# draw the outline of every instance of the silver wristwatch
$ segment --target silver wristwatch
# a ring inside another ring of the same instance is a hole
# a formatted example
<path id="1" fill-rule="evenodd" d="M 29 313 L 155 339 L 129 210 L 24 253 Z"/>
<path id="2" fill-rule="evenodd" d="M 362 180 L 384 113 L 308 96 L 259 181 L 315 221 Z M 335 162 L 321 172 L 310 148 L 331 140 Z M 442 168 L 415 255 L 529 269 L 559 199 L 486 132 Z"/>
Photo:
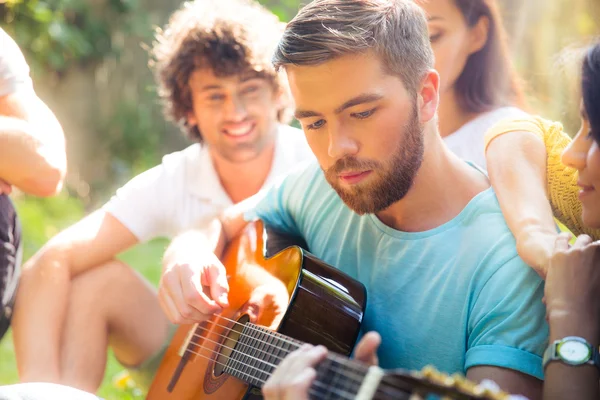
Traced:
<path id="1" fill-rule="evenodd" d="M 599 349 L 593 346 L 584 339 L 580 337 L 573 336 L 569 336 L 553 342 L 549 344 L 544 353 L 543 362 L 544 370 L 550 361 L 559 361 L 565 364 L 573 366 L 586 365 L 594 365 L 600 369 L 600 356 Z"/>

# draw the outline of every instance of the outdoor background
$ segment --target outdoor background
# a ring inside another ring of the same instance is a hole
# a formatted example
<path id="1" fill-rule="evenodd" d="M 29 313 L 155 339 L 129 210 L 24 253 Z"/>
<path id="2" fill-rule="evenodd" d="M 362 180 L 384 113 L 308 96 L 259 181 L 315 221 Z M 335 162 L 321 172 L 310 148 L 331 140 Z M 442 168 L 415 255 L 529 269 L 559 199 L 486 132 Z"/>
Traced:
<path id="1" fill-rule="evenodd" d="M 163 155 L 183 148 L 188 145 L 177 128 L 163 120 L 148 62 L 147 48 L 151 45 L 154 29 L 165 24 L 170 13 L 180 6 L 181 1 L 165 0 L 0 0 L 0 25 L 20 44 L 31 67 L 35 88 L 40 96 L 53 110 L 63 125 L 68 143 L 69 171 L 67 185 L 60 196 L 49 199 L 37 199 L 17 194 L 13 197 L 16 201 L 24 229 L 25 259 L 29 257 L 57 232 L 80 218 L 106 201 L 116 189 L 136 174 L 159 163 Z M 511 47 L 516 66 L 527 86 L 531 112 L 564 122 L 569 133 L 575 132 L 578 123 L 575 85 L 567 79 L 556 61 L 558 51 L 568 45 L 585 43 L 600 32 L 600 0 L 500 0 L 511 41 Z M 154 282 L 158 281 L 161 256 L 166 244 L 165 240 L 157 240 L 140 246 L 122 255 L 125 260 Z M 0 385 L 18 382 L 11 335 L 0 341 Z M 98 395 L 108 400 L 129 398 L 134 395 L 115 386 L 111 379 L 123 369 L 111 357 L 105 381 Z M 297 0 L 261 0 L 285 22 L 293 16 L 302 2 Z M 40 327 L 39 335 L 44 335 L 44 328 Z"/>

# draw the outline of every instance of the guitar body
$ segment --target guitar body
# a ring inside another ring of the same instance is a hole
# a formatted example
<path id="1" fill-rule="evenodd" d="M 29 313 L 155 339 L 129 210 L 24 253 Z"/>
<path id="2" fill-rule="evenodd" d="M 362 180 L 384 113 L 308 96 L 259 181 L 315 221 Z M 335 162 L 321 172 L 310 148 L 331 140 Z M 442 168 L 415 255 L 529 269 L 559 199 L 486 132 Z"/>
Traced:
<path id="1" fill-rule="evenodd" d="M 194 325 L 183 325 L 179 327 L 164 357 L 147 396 L 149 400 L 175 399 L 179 400 L 196 399 L 261 399 L 260 390 L 224 372 L 223 368 L 237 342 L 241 324 L 249 320 L 254 324 L 274 330 L 299 341 L 326 346 L 329 350 L 344 355 L 350 355 L 358 336 L 366 303 L 366 292 L 364 286 L 336 269 L 325 264 L 298 246 L 288 247 L 276 253 L 273 248 L 284 248 L 273 235 L 265 231 L 261 222 L 248 225 L 239 237 L 231 243 L 222 261 L 226 268 L 230 287 L 229 301 L 230 307 L 208 321 Z"/>

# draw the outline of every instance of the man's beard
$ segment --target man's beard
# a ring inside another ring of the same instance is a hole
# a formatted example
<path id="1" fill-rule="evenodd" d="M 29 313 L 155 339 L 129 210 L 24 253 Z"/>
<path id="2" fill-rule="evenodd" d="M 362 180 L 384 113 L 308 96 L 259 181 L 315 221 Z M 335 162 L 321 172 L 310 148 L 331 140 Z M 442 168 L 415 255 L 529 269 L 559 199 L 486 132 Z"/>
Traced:
<path id="1" fill-rule="evenodd" d="M 423 129 L 418 120 L 418 114 L 415 101 L 410 121 L 402 128 L 403 139 L 389 162 L 381 162 L 373 160 L 360 160 L 354 157 L 347 157 L 340 159 L 325 172 L 326 179 L 346 205 L 358 214 L 373 214 L 386 209 L 394 203 L 402 199 L 409 191 L 423 159 L 424 148 Z M 340 184 L 338 175 L 347 170 L 354 171 L 361 171 L 372 170 L 372 182 L 364 184 L 360 183 L 349 188 Z"/>

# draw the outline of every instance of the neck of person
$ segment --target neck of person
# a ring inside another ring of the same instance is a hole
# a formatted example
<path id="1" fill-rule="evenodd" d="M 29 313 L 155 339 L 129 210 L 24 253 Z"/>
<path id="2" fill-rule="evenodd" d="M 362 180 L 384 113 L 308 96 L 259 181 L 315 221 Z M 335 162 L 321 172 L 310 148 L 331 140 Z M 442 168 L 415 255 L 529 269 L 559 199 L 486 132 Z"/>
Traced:
<path id="1" fill-rule="evenodd" d="M 262 188 L 270 173 L 275 155 L 275 137 L 257 156 L 250 160 L 243 162 L 232 162 L 222 157 L 214 152 L 211 153 L 213 164 L 224 190 L 234 204 L 238 203 L 243 200 L 255 194 Z"/>
<path id="2" fill-rule="evenodd" d="M 440 100 L 438 108 L 439 126 L 439 132 L 442 138 L 448 136 L 455 132 L 467 123 L 478 117 L 482 113 L 474 113 L 463 109 L 459 103 L 455 88 L 448 89 L 440 95 Z"/>
<path id="3" fill-rule="evenodd" d="M 426 125 L 424 135 L 424 152 L 423 161 L 414 179 L 412 186 L 404 198 L 382 211 L 376 214 L 383 223 L 396 230 L 407 232 L 420 232 L 433 229 L 455 218 L 476 195 L 490 187 L 489 181 L 485 175 L 459 158 L 446 147 L 435 126 L 435 120 Z"/>

